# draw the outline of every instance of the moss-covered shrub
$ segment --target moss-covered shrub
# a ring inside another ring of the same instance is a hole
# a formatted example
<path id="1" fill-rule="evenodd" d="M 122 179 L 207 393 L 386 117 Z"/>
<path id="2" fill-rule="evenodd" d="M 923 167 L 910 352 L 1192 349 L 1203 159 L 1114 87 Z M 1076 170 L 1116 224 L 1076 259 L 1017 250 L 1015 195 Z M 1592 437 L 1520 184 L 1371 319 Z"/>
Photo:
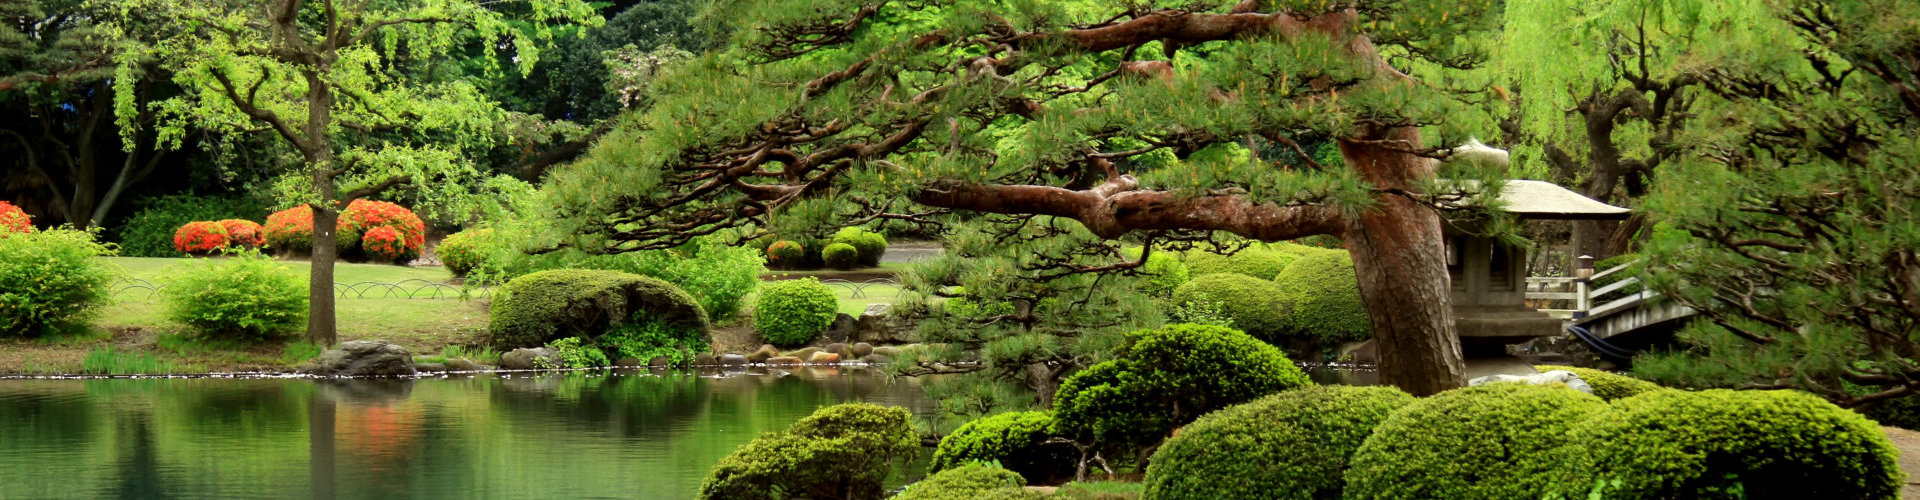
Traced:
<path id="1" fill-rule="evenodd" d="M 118 239 L 120 255 L 136 257 L 179 257 L 184 255 L 174 249 L 173 237 L 178 229 L 189 222 L 232 219 L 259 220 L 267 216 L 268 210 L 253 199 L 186 195 L 173 195 L 136 200 L 140 207 L 132 216 L 114 225 L 112 237 Z"/>
<path id="2" fill-rule="evenodd" d="M 844 243 L 850 245 L 858 251 L 858 264 L 867 267 L 878 266 L 882 257 L 887 250 L 888 242 L 884 236 L 858 227 L 847 227 L 839 230 L 831 240 L 834 244 Z M 827 258 L 823 249 L 823 259 Z"/>
<path id="3" fill-rule="evenodd" d="M 501 350 L 541 346 L 559 338 L 576 337 L 591 341 L 614 327 L 634 321 L 655 320 L 670 326 L 707 330 L 706 315 L 694 298 L 672 284 L 653 278 L 615 271 L 563 269 L 537 272 L 517 278 L 496 290 L 491 307 L 489 327 L 494 347 Z"/>
<path id="4" fill-rule="evenodd" d="M 767 256 L 766 261 L 769 266 L 781 268 L 797 268 L 802 266 L 805 258 L 805 249 L 800 243 L 789 240 L 782 240 L 774 243 L 765 249 Z"/>
<path id="5" fill-rule="evenodd" d="M 1175 306 L 1192 306 L 1198 303 L 1218 304 L 1217 312 L 1231 321 L 1232 327 L 1269 341 L 1277 341 L 1282 338 L 1286 318 L 1294 308 L 1291 298 L 1274 282 L 1234 273 L 1200 274 L 1176 288 L 1172 296 Z"/>
<path id="6" fill-rule="evenodd" d="M 20 208 L 6 201 L 0 201 L 0 235 L 11 233 L 23 233 L 28 232 L 32 229 L 30 217 Z"/>
<path id="7" fill-rule="evenodd" d="M 1332 345 L 1342 342 L 1365 339 L 1372 335 L 1367 311 L 1360 298 L 1358 282 L 1350 256 L 1344 252 L 1332 251 L 1318 251 L 1302 256 L 1274 278 L 1276 285 L 1291 302 L 1293 307 L 1284 317 L 1285 332 L 1292 338 L 1310 339 L 1322 345 Z"/>
<path id="8" fill-rule="evenodd" d="M 198 259 L 170 271 L 166 286 L 160 289 L 168 318 L 205 337 L 249 341 L 265 340 L 300 331 L 305 327 L 309 304 L 308 281 L 306 276 L 255 251 L 246 251 L 225 259 Z"/>
<path id="9" fill-rule="evenodd" d="M 50 229 L 41 231 L 11 232 L 0 236 L 0 337 L 40 336 L 78 326 L 111 298 L 109 288 L 118 273 L 102 256 L 112 254 L 108 247 L 95 241 L 93 233 L 66 229 Z"/>
<path id="10" fill-rule="evenodd" d="M 1665 389 L 1657 384 L 1623 375 L 1592 369 L 1567 366 L 1549 365 L 1539 365 L 1534 368 L 1541 372 L 1560 370 L 1572 372 L 1592 388 L 1594 395 L 1608 401 L 1614 401 L 1653 391 Z"/>
<path id="11" fill-rule="evenodd" d="M 491 249 L 494 230 L 490 228 L 481 228 L 462 231 L 448 236 L 441 241 L 435 248 L 436 255 L 446 268 L 455 275 L 464 277 L 470 272 L 482 265 Z"/>
<path id="12" fill-rule="evenodd" d="M 1354 454 L 1346 471 L 1344 499 L 1458 498 L 1463 499 L 1539 499 L 1580 476 L 1575 464 L 1580 453 L 1567 433 L 1587 417 L 1607 409 L 1604 400 L 1560 385 L 1536 385 L 1508 382 L 1451 390 L 1419 401 L 1393 413 L 1375 429 Z"/>
<path id="13" fill-rule="evenodd" d="M 1033 481 L 1044 482 L 1071 475 L 1078 457 L 1076 449 L 1060 444 L 1048 445 L 1054 420 L 1051 413 L 1042 411 L 1006 413 L 980 418 L 963 425 L 942 439 L 933 456 L 929 471 L 939 471 L 964 465 L 973 462 L 997 462 L 1007 469 Z"/>
<path id="14" fill-rule="evenodd" d="M 854 246 L 844 243 L 833 243 L 822 250 L 822 259 L 828 266 L 843 270 L 852 269 L 860 264 L 860 253 Z"/>
<path id="15" fill-rule="evenodd" d="M 802 345 L 812 341 L 830 325 L 837 315 L 838 306 L 836 297 L 831 289 L 814 278 L 807 278 L 777 281 L 763 284 L 756 299 L 753 314 L 755 330 L 768 342 L 778 346 L 787 347 Z"/>
<path id="16" fill-rule="evenodd" d="M 206 254 L 225 249 L 229 243 L 227 230 L 217 222 L 207 221 L 194 221 L 181 226 L 175 233 L 173 241 L 175 250 L 185 254 Z"/>
<path id="17" fill-rule="evenodd" d="M 1123 446 L 1147 446 L 1159 441 L 1174 429 L 1206 413 L 1280 391 L 1311 385 L 1306 375 L 1278 349 L 1235 329 L 1213 326 L 1179 324 L 1131 333 L 1115 359 L 1099 363 L 1067 378 L 1056 392 L 1054 406 L 1056 423 L 1054 433 Z"/>
<path id="18" fill-rule="evenodd" d="M 933 474 L 922 480 L 908 486 L 906 490 L 891 500 L 979 500 L 983 499 L 1002 500 L 1033 498 L 1045 498 L 1045 495 L 1027 492 L 1023 487 L 1026 483 L 1022 475 L 1007 469 L 976 463 L 946 469 Z"/>
<path id="19" fill-rule="evenodd" d="M 878 499 L 882 493 L 884 481 L 896 459 L 909 459 L 919 451 L 919 440 L 909 423 L 910 413 L 904 409 L 859 403 L 822 408 L 782 432 L 762 435 L 721 460 L 712 470 L 700 489 L 698 498 L 735 500 L 809 498 Z"/>
<path id="20" fill-rule="evenodd" d="M 1342 473 L 1355 450 L 1389 414 L 1416 401 L 1414 397 L 1392 387 L 1314 386 L 1283 392 L 1204 415 L 1169 439 L 1153 455 L 1144 480 L 1147 499 L 1308 499 L 1340 498 L 1344 482 Z"/>
<path id="21" fill-rule="evenodd" d="M 263 226 L 250 220 L 238 219 L 224 219 L 216 222 L 227 231 L 229 245 L 234 247 L 247 248 L 257 248 L 264 245 Z"/>
<path id="22" fill-rule="evenodd" d="M 1591 475 L 1572 483 L 1576 488 L 1569 496 L 1584 499 L 1593 485 L 1605 483 L 1604 498 L 1613 499 L 1827 499 L 1898 499 L 1903 481 L 1897 462 L 1898 453 L 1879 428 L 1864 417 L 1807 394 L 1788 391 L 1707 391 L 1655 391 L 1613 402 L 1611 408 L 1586 420 L 1572 433 L 1591 459 Z"/>
<path id="23" fill-rule="evenodd" d="M 1220 273 L 1228 273 L 1244 275 L 1262 280 L 1271 280 L 1290 265 L 1296 259 L 1296 255 L 1274 251 L 1263 245 L 1256 244 L 1227 255 L 1198 250 L 1186 252 L 1183 260 L 1189 271 L 1195 276 Z"/>

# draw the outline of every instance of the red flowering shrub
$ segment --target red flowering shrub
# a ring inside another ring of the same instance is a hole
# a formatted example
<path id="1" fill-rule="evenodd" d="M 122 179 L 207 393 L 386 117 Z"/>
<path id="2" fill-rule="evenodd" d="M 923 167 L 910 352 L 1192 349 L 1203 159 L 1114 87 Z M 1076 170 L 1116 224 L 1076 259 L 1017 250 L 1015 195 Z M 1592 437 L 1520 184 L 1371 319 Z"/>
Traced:
<path id="1" fill-rule="evenodd" d="M 20 208 L 5 201 L 0 201 L 0 235 L 15 232 L 27 232 L 31 230 L 30 217 Z"/>
<path id="2" fill-rule="evenodd" d="M 199 254 L 211 252 L 225 248 L 229 244 L 228 232 L 222 225 L 216 222 L 202 221 L 187 223 L 177 230 L 174 236 L 174 248 L 181 252 L 191 254 Z"/>
<path id="3" fill-rule="evenodd" d="M 398 261 L 412 256 L 401 233 L 390 226 L 378 226 L 367 231 L 362 238 L 361 249 L 371 259 L 383 261 Z"/>
<path id="4" fill-rule="evenodd" d="M 267 247 L 282 251 L 295 251 L 311 248 L 311 244 L 314 226 L 311 206 L 302 204 L 298 206 L 269 215 L 263 228 L 264 241 Z"/>
<path id="5" fill-rule="evenodd" d="M 799 266 L 804 256 L 804 247 L 799 243 L 789 240 L 782 240 L 774 243 L 767 248 L 767 263 L 776 267 L 791 268 Z"/>
<path id="6" fill-rule="evenodd" d="M 263 225 L 251 221 L 242 219 L 229 219 L 216 222 L 227 230 L 229 245 L 252 248 L 264 245 Z"/>
<path id="7" fill-rule="evenodd" d="M 425 223 L 412 211 L 395 203 L 355 199 L 342 214 L 339 223 L 339 236 L 343 250 L 349 253 L 357 249 L 369 256 L 387 260 L 396 260 L 400 257 L 411 258 L 418 255 L 425 241 Z M 389 259 L 359 245 L 364 242 L 372 230 L 381 227 L 392 228 L 398 235 L 404 252 Z"/>

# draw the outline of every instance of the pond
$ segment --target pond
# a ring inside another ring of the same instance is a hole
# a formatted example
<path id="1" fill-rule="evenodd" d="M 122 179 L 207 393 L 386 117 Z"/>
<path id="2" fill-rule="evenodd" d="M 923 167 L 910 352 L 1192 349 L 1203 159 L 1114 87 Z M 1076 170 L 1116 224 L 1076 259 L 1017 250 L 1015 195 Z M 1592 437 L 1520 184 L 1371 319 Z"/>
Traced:
<path id="1" fill-rule="evenodd" d="M 936 411 L 914 378 L 891 379 L 866 370 L 829 368 L 767 373 L 549 373 L 405 380 L 207 379 L 0 380 L 0 498 L 282 499 L 437 498 L 606 498 L 691 499 L 713 463 L 763 432 L 780 430 L 822 406 L 855 400 L 906 407 L 924 419 Z M 929 451 L 889 481 L 895 487 L 924 469 Z"/>

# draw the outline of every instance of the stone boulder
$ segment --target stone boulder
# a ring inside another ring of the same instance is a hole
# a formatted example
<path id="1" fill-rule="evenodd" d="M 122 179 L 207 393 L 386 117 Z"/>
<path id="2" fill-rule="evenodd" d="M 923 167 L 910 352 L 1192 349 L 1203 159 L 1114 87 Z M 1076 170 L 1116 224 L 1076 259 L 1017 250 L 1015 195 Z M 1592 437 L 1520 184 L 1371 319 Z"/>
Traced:
<path id="1" fill-rule="evenodd" d="M 766 360 L 765 364 L 772 366 L 790 366 L 802 364 L 803 360 L 799 358 L 790 356 L 777 356 Z"/>
<path id="2" fill-rule="evenodd" d="M 448 370 L 453 371 L 477 371 L 481 369 L 480 365 L 469 359 L 465 358 L 454 358 L 447 360 L 445 365 Z"/>
<path id="3" fill-rule="evenodd" d="M 871 365 L 887 365 L 893 362 L 892 358 L 885 355 L 879 354 L 869 354 L 861 358 L 861 360 Z"/>
<path id="4" fill-rule="evenodd" d="M 779 350 L 774 346 L 770 344 L 764 344 L 746 357 L 753 363 L 765 363 L 768 359 L 779 356 Z"/>
<path id="5" fill-rule="evenodd" d="M 657 356 L 652 358 L 647 362 L 647 366 L 654 368 L 664 368 L 672 365 L 672 361 L 669 357 L 663 356 Z"/>
<path id="6" fill-rule="evenodd" d="M 411 354 L 406 349 L 394 344 L 375 341 L 350 341 L 341 343 L 333 349 L 325 351 L 313 360 L 298 368 L 299 372 L 317 376 L 342 377 L 395 377 L 416 375 L 416 371 Z"/>
<path id="7" fill-rule="evenodd" d="M 823 347 L 822 351 L 836 354 L 841 356 L 842 358 L 849 359 L 853 358 L 851 348 L 848 344 L 835 342 L 827 345 Z"/>
<path id="8" fill-rule="evenodd" d="M 851 345 L 851 357 L 864 357 L 868 355 L 873 354 L 875 349 L 873 345 L 865 342 L 859 342 Z"/>
<path id="9" fill-rule="evenodd" d="M 415 363 L 415 371 L 418 373 L 440 373 L 448 371 L 447 366 L 443 363 Z"/>
<path id="10" fill-rule="evenodd" d="M 851 336 L 850 342 L 865 342 L 875 344 L 889 344 L 910 343 L 915 341 L 916 337 L 913 326 L 884 314 L 864 314 L 854 321 L 855 332 Z"/>
<path id="11" fill-rule="evenodd" d="M 500 365 L 501 369 L 514 370 L 546 369 L 563 365 L 563 361 L 554 350 L 544 347 L 515 349 L 501 356 Z"/>
<path id="12" fill-rule="evenodd" d="M 636 357 L 622 357 L 612 362 L 612 367 L 623 367 L 628 368 L 646 366 L 646 362 Z"/>
<path id="13" fill-rule="evenodd" d="M 898 357 L 900 350 L 899 348 L 890 346 L 881 346 L 872 348 L 872 354 L 876 354 L 891 357 Z"/>
<path id="14" fill-rule="evenodd" d="M 816 347 L 807 347 L 802 349 L 797 350 L 783 354 L 785 356 L 798 358 L 803 360 L 811 358 L 815 353 L 822 352 L 822 350 Z"/>
<path id="15" fill-rule="evenodd" d="M 750 359 L 746 356 L 738 354 L 724 354 L 718 358 L 718 363 L 723 366 L 743 366 L 750 363 Z"/>
<path id="16" fill-rule="evenodd" d="M 693 366 L 713 366 L 718 364 L 717 359 L 713 354 L 703 352 L 696 354 L 692 362 Z"/>
<path id="17" fill-rule="evenodd" d="M 839 354 L 828 352 L 815 352 L 806 360 L 810 364 L 836 364 L 840 362 L 842 358 Z"/>
<path id="18" fill-rule="evenodd" d="M 1534 385 L 1547 385 L 1555 383 L 1563 384 L 1569 388 L 1589 393 L 1593 392 L 1591 387 L 1577 375 L 1569 371 L 1561 370 L 1555 370 L 1531 375 L 1491 375 L 1472 379 L 1468 381 L 1468 386 L 1477 386 L 1489 383 L 1512 382 L 1528 383 Z"/>
<path id="19" fill-rule="evenodd" d="M 857 320 L 853 317 L 842 313 L 837 315 L 833 321 L 821 336 L 822 340 L 835 343 L 852 341 L 857 333 Z"/>

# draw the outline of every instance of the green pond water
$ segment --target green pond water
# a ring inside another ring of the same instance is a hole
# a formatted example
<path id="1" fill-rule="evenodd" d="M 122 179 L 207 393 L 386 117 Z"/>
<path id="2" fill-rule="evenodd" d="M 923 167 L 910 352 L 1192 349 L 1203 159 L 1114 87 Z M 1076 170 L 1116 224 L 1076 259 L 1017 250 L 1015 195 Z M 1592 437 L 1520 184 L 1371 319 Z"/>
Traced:
<path id="1" fill-rule="evenodd" d="M 0 499 L 205 499 L 606 498 L 691 499 L 712 464 L 763 432 L 782 429 L 820 407 L 854 400 L 907 408 L 924 418 L 936 411 L 914 378 L 891 379 L 865 370 L 803 369 L 790 373 L 580 373 L 493 375 L 420 380 L 174 379 L 0 380 Z M 889 481 L 898 486 L 923 471 L 928 451 Z"/>

